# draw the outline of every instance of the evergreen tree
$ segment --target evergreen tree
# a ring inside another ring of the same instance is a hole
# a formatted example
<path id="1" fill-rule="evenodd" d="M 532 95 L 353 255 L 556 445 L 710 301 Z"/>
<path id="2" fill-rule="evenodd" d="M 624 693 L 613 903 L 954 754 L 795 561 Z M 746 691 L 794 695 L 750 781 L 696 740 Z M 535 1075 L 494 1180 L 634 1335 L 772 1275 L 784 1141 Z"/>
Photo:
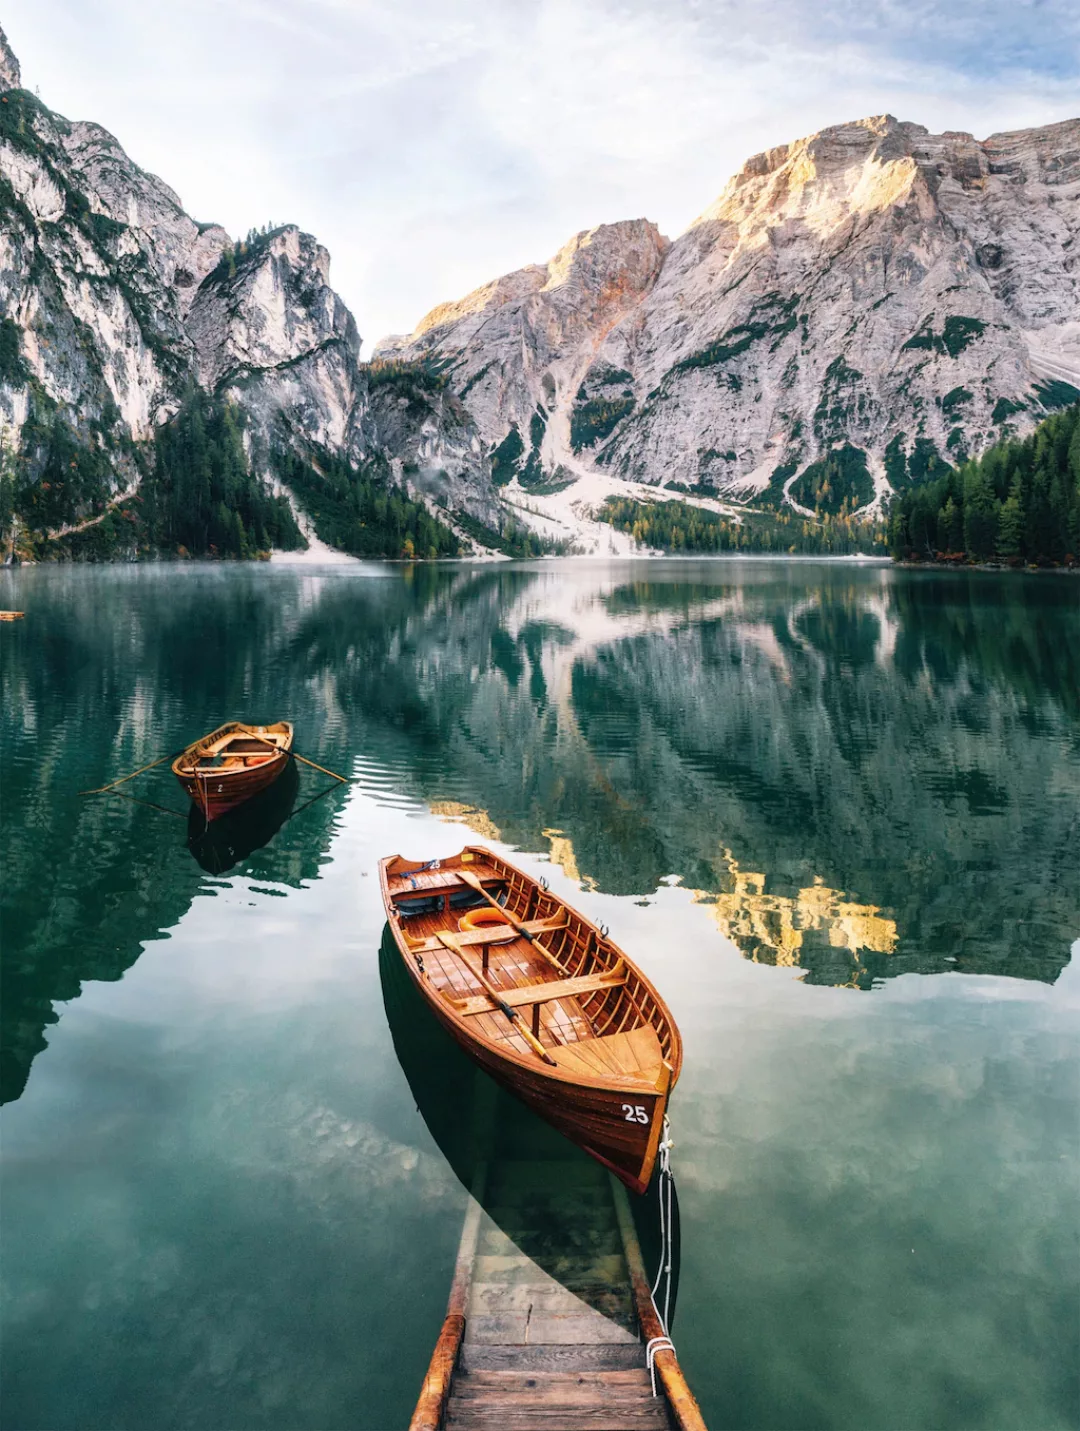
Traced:
<path id="1" fill-rule="evenodd" d="M 1000 442 L 978 458 L 924 486 L 908 489 L 894 500 L 889 526 L 890 547 L 895 557 L 927 558 L 936 554 L 928 530 L 932 522 L 937 552 L 963 552 L 971 559 L 1000 558 L 1011 561 L 1057 563 L 1080 556 L 1080 409 L 1079 405 L 1051 415 L 1028 439 Z"/>
<path id="2" fill-rule="evenodd" d="M 996 545 L 997 552 L 1004 557 L 1012 559 L 1019 557 L 1022 547 L 1024 531 L 1023 513 L 1019 497 L 1014 489 L 1006 501 L 1002 504 L 999 515 Z"/>
<path id="3" fill-rule="evenodd" d="M 143 509 L 153 545 L 174 551 L 180 547 L 195 556 L 249 557 L 271 546 L 292 550 L 304 544 L 287 499 L 270 494 L 252 471 L 244 445 L 242 415 L 234 406 L 192 391 L 173 420 L 157 431 L 153 473 L 145 485 Z"/>
<path id="4" fill-rule="evenodd" d="M 414 559 L 419 553 L 435 557 L 458 556 L 461 547 L 453 533 L 430 514 L 421 502 L 415 501 L 393 483 L 389 466 L 380 459 L 355 467 L 340 457 L 320 454 L 321 472 L 295 455 L 282 459 L 279 469 L 282 478 L 310 514 L 319 538 L 356 556 Z"/>
<path id="5" fill-rule="evenodd" d="M 965 470 L 964 483 L 964 537 L 966 550 L 978 558 L 985 558 L 993 553 L 997 530 L 998 505 L 987 475 L 977 464 Z"/>

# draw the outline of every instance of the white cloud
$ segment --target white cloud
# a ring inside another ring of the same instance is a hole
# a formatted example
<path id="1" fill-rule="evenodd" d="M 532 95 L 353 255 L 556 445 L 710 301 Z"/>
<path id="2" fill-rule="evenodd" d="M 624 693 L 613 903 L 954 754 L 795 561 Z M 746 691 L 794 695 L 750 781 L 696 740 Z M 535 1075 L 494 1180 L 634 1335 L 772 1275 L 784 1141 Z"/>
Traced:
<path id="1" fill-rule="evenodd" d="M 453 7 L 431 0 L 184 0 L 8 0 L 4 21 L 29 83 L 54 109 L 110 127 L 134 158 L 176 187 L 192 214 L 242 232 L 269 219 L 295 221 L 318 235 L 334 255 L 333 277 L 367 337 L 410 328 L 428 308 L 519 265 L 548 258 L 576 229 L 644 214 L 674 234 L 707 206 L 748 155 L 832 123 L 887 110 L 931 127 L 987 132 L 1064 118 L 1076 111 L 1077 23 L 1075 8 L 1050 0 L 1019 7 L 1000 0 L 956 0 L 950 5 L 838 0 L 818 7 L 801 0 L 464 0 Z"/>

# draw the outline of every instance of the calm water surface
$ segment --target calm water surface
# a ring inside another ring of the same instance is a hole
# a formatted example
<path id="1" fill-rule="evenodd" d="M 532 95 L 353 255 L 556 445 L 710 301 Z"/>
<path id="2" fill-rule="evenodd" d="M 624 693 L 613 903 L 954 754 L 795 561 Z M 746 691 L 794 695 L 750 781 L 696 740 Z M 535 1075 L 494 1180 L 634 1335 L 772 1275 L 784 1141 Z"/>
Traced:
<path id="1" fill-rule="evenodd" d="M 1072 1430 L 1078 1426 L 1077 1015 L 1080 1004 L 1080 584 L 1059 576 L 924 574 L 829 564 L 647 563 L 463 567 L 23 569 L 0 577 L 0 605 L 26 609 L 24 622 L 0 628 L 4 903 L 2 1024 L 4 1423 L 14 1431 L 403 1427 L 442 1319 L 465 1198 L 450 1146 L 459 1098 L 414 1009 L 398 1004 L 388 983 L 375 863 L 382 854 L 445 855 L 477 835 L 508 851 L 601 921 L 658 983 L 682 1027 L 687 1055 L 673 1110 L 683 1240 L 675 1343 L 713 1431 Z M 251 853 L 251 831 L 191 851 L 183 796 L 165 767 L 123 787 L 134 799 L 77 796 L 237 715 L 295 720 L 301 752 L 354 780 L 340 791 L 307 768 L 267 821 L 278 833 Z"/>

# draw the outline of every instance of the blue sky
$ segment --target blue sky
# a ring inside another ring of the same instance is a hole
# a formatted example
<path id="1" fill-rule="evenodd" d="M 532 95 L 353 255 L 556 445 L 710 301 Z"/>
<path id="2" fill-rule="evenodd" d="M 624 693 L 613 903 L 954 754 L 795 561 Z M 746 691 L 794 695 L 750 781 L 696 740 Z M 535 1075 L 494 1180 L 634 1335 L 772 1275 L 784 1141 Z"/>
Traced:
<path id="1" fill-rule="evenodd" d="M 353 310 L 367 346 L 384 333 L 409 330 L 430 307 L 525 263 L 546 260 L 576 230 L 645 215 L 674 236 L 711 202 L 747 156 L 828 125 L 882 111 L 940 129 L 967 129 L 979 136 L 1080 114 L 1080 6 L 1071 0 L 955 0 L 948 4 L 880 0 L 408 0 L 5 0 L 3 24 L 23 66 L 24 83 L 67 117 L 96 120 L 114 132 L 134 159 L 175 187 L 193 217 L 220 222 L 236 234 L 267 221 L 293 221 L 317 235 L 332 252 L 332 281 Z"/>

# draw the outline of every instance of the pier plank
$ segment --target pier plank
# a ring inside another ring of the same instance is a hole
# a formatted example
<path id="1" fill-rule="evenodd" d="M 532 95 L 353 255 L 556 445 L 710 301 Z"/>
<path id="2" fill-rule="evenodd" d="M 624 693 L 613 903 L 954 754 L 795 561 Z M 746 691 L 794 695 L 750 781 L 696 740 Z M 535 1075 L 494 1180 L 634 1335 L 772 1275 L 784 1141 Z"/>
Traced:
<path id="1" fill-rule="evenodd" d="M 541 1160 L 527 1157 L 493 1160 L 487 1165 L 483 1213 L 476 1204 L 459 1259 L 452 1302 L 464 1321 L 448 1391 L 439 1420 L 413 1421 L 412 1431 L 674 1431 L 685 1424 L 673 1416 L 666 1394 L 653 1395 L 638 1314 L 635 1280 L 640 1281 L 640 1250 L 627 1244 L 626 1211 L 616 1200 L 622 1189 L 605 1172 L 579 1160 Z"/>
<path id="2" fill-rule="evenodd" d="M 503 1343 L 488 1345 L 471 1344 L 463 1347 L 459 1364 L 462 1371 L 470 1374 L 474 1372 L 510 1370 L 526 1373 L 536 1372 L 640 1369 L 644 1360 L 640 1342 L 572 1346 Z"/>

